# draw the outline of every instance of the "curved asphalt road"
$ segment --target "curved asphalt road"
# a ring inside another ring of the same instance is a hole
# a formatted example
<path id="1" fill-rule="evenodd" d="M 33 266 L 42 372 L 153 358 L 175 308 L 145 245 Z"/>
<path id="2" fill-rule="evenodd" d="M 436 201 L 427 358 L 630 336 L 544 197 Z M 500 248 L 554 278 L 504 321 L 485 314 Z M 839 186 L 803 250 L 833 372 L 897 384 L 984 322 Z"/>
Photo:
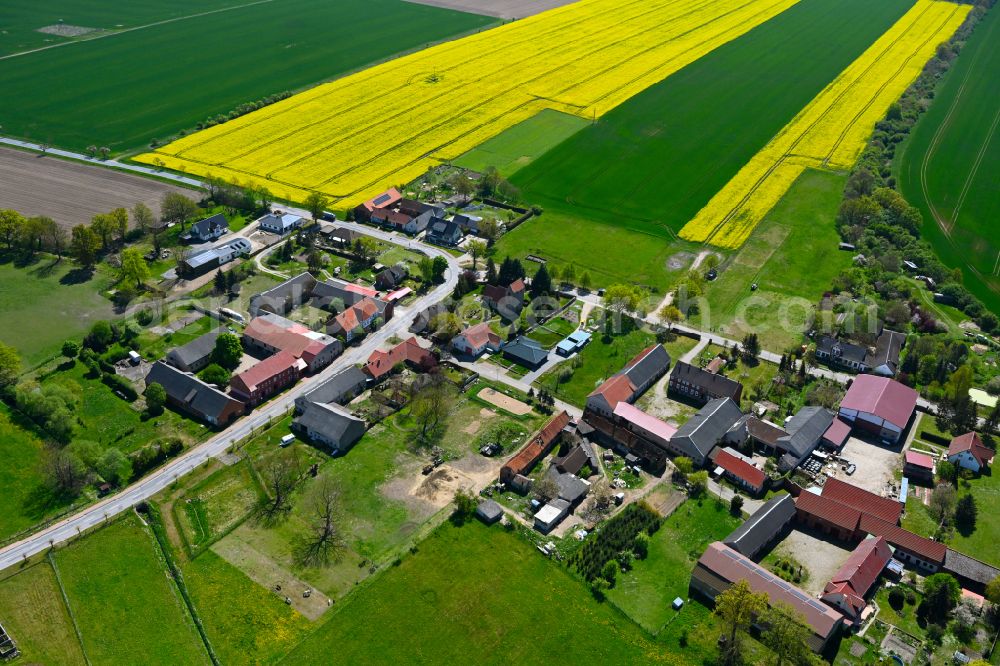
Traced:
<path id="1" fill-rule="evenodd" d="M 449 263 L 444 282 L 406 308 L 397 308 L 393 319 L 380 329 L 370 334 L 358 345 L 349 347 L 333 364 L 316 375 L 306 378 L 275 400 L 257 409 L 225 430 L 216 434 L 120 492 L 109 497 L 0 550 L 0 571 L 72 538 L 84 531 L 130 509 L 159 492 L 210 459 L 224 454 L 232 444 L 250 435 L 253 430 L 281 417 L 292 408 L 295 398 L 320 383 L 340 369 L 365 361 L 378 346 L 393 336 L 404 336 L 415 314 L 449 296 L 457 284 L 460 269 L 456 258 L 439 248 L 369 227 L 347 222 L 337 222 L 365 234 L 421 251 L 432 257 L 443 256 Z M 308 218 L 308 212 L 283 206 L 287 210 Z"/>

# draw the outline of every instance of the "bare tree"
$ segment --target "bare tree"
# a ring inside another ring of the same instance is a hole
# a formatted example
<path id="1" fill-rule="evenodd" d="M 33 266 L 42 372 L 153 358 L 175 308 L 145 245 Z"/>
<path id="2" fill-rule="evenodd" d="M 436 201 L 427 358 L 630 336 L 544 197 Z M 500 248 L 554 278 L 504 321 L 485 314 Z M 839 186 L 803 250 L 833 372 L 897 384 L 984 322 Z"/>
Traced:
<path id="1" fill-rule="evenodd" d="M 46 469 L 49 482 L 55 492 L 64 497 L 76 497 L 87 481 L 87 470 L 79 458 L 71 452 L 64 449 L 52 448 L 49 453 Z"/>
<path id="2" fill-rule="evenodd" d="M 265 497 L 261 498 L 258 510 L 258 516 L 263 523 L 275 523 L 287 514 L 291 507 L 290 501 L 292 493 L 302 476 L 302 466 L 300 457 L 296 448 L 284 450 L 266 462 L 262 471 L 263 480 L 267 493 Z"/>
<path id="3" fill-rule="evenodd" d="M 343 553 L 345 542 L 339 523 L 340 492 L 335 482 L 331 477 L 325 475 L 318 478 L 308 497 L 307 504 L 309 527 L 300 546 L 298 555 L 300 563 L 310 566 L 322 566 L 339 560 Z"/>
<path id="4" fill-rule="evenodd" d="M 438 431 L 439 427 L 446 416 L 453 397 L 454 386 L 441 375 L 430 375 L 430 380 L 413 395 L 410 404 L 411 414 L 420 428 L 419 440 L 424 444 L 428 443 Z"/>

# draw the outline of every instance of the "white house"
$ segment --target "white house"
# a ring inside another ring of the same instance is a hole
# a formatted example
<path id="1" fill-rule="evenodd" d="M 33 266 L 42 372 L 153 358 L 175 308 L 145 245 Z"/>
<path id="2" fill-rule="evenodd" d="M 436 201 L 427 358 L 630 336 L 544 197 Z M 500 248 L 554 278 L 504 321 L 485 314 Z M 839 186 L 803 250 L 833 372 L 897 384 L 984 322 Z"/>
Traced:
<path id="1" fill-rule="evenodd" d="M 452 345 L 455 350 L 471 356 L 477 356 L 488 350 L 494 353 L 500 351 L 501 339 L 489 326 L 485 321 L 463 331 L 452 340 Z"/>
<path id="2" fill-rule="evenodd" d="M 282 235 L 302 226 L 304 222 L 303 217 L 288 213 L 280 214 L 270 213 L 259 219 L 259 226 L 260 230 Z"/>
<path id="3" fill-rule="evenodd" d="M 950 444 L 948 452 L 948 461 L 957 466 L 979 473 L 992 462 L 994 451 L 983 444 L 977 433 L 969 432 L 953 439 Z"/>

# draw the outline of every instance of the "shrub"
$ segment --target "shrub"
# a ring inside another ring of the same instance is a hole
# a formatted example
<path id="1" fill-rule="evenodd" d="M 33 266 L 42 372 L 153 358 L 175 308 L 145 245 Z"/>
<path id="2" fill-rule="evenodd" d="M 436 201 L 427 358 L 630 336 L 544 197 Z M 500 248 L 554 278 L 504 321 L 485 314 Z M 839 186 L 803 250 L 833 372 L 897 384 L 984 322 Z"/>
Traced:
<path id="1" fill-rule="evenodd" d="M 915 605 L 917 601 L 916 593 L 912 590 L 908 590 L 905 595 L 905 600 L 907 604 L 911 605 Z"/>
<path id="2" fill-rule="evenodd" d="M 102 382 L 114 391 L 122 394 L 130 402 L 138 399 L 138 394 L 131 382 L 123 377 L 116 374 L 106 373 L 102 377 Z"/>
<path id="3" fill-rule="evenodd" d="M 906 596 L 902 590 L 898 587 L 894 587 L 889 592 L 888 597 L 888 601 L 891 607 L 897 611 L 899 611 L 903 608 L 906 598 Z"/>

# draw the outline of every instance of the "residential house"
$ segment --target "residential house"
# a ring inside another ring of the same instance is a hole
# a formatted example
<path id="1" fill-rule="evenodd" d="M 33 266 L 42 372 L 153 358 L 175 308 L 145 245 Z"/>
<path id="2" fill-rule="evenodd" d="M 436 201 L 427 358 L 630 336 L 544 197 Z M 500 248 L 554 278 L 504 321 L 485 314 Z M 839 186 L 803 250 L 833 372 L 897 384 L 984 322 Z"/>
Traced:
<path id="1" fill-rule="evenodd" d="M 668 371 L 671 360 L 669 354 L 661 344 L 655 344 L 644 349 L 626 363 L 621 370 L 603 383 L 588 396 L 586 408 L 606 418 L 611 418 L 618 403 L 623 400 L 631 404 Z"/>
<path id="2" fill-rule="evenodd" d="M 394 187 L 385 192 L 359 205 L 353 210 L 355 219 L 361 222 L 369 222 L 373 211 L 389 208 L 397 204 L 402 200 L 402 196 Z"/>
<path id="3" fill-rule="evenodd" d="M 917 481 L 932 485 L 935 477 L 936 469 L 934 460 L 930 455 L 909 449 L 904 453 L 903 475 L 913 481 Z"/>
<path id="4" fill-rule="evenodd" d="M 265 313 L 285 314 L 309 301 L 318 282 L 309 272 L 303 272 L 270 289 L 255 295 L 250 298 L 249 311 L 252 318 Z"/>
<path id="5" fill-rule="evenodd" d="M 343 249 L 351 247 L 357 239 L 364 235 L 347 227 L 325 223 L 321 223 L 319 234 L 321 239 L 327 246 L 339 249 Z"/>
<path id="6" fill-rule="evenodd" d="M 811 632 L 807 642 L 812 651 L 822 652 L 833 638 L 838 635 L 843 622 L 842 616 L 831 608 L 814 599 L 810 594 L 791 584 L 784 581 L 768 570 L 720 542 L 710 544 L 698 562 L 692 574 L 690 588 L 711 601 L 738 581 L 746 581 L 754 592 L 765 594 L 769 604 L 785 604 L 801 615 Z"/>
<path id="7" fill-rule="evenodd" d="M 841 340 L 829 335 L 823 335 L 817 340 L 816 353 L 817 359 L 836 366 L 862 372 L 866 372 L 868 368 L 865 363 L 868 352 L 868 347 Z"/>
<path id="8" fill-rule="evenodd" d="M 168 404 L 214 426 L 227 426 L 244 413 L 244 404 L 192 375 L 160 361 L 152 365 L 145 379 L 146 387 L 156 382 L 165 389 Z"/>
<path id="9" fill-rule="evenodd" d="M 206 218 L 192 224 L 186 233 L 181 236 L 181 240 L 201 243 L 213 241 L 218 239 L 230 231 L 227 220 L 223 214 L 219 213 Z"/>
<path id="10" fill-rule="evenodd" d="M 375 285 L 379 290 L 386 291 L 391 291 L 400 285 L 408 277 L 409 273 L 404 264 L 397 264 L 386 268 L 377 274 L 375 280 Z"/>
<path id="11" fill-rule="evenodd" d="M 468 233 L 478 235 L 480 230 L 480 224 L 483 219 L 482 217 L 470 214 L 457 214 L 453 216 L 452 221 L 458 225 L 464 233 Z"/>
<path id="12" fill-rule="evenodd" d="M 445 246 L 456 246 L 461 240 L 463 236 L 461 228 L 455 222 L 445 220 L 439 217 L 433 217 L 428 224 L 425 240 L 432 243 Z"/>
<path id="13" fill-rule="evenodd" d="M 951 439 L 948 451 L 948 461 L 957 466 L 971 471 L 978 474 L 991 464 L 994 457 L 994 451 L 984 445 L 978 434 L 974 432 L 969 432 Z"/>
<path id="14" fill-rule="evenodd" d="M 884 329 L 880 333 L 873 348 L 838 339 L 829 335 L 823 335 L 817 340 L 816 357 L 831 365 L 852 370 L 859 373 L 870 373 L 887 377 L 894 377 L 898 371 L 900 354 L 907 337 L 902 333 Z"/>
<path id="15" fill-rule="evenodd" d="M 498 313 L 506 319 L 516 319 L 524 305 L 524 298 L 526 290 L 523 280 L 519 279 L 505 287 L 487 284 L 483 288 L 481 299 L 485 306 Z"/>
<path id="16" fill-rule="evenodd" d="M 766 502 L 724 540 L 726 545 L 750 559 L 755 559 L 773 544 L 777 542 L 787 533 L 796 514 L 794 498 L 789 494 L 775 496 Z"/>
<path id="17" fill-rule="evenodd" d="M 259 230 L 281 235 L 283 235 L 303 226 L 305 220 L 300 216 L 289 213 L 283 213 L 277 212 L 268 214 L 259 219 Z"/>
<path id="18" fill-rule="evenodd" d="M 501 350 L 503 354 L 504 358 L 524 367 L 531 369 L 537 369 L 547 360 L 549 352 L 538 342 L 530 338 L 523 336 L 518 337 L 502 346 Z"/>
<path id="19" fill-rule="evenodd" d="M 727 398 L 738 404 L 741 400 L 743 387 L 741 383 L 719 374 L 714 374 L 684 362 L 678 360 L 670 376 L 669 383 L 669 391 L 678 395 L 686 397 L 702 405 L 714 399 Z"/>
<path id="20" fill-rule="evenodd" d="M 616 374 L 604 382 L 588 395 L 586 402 L 586 411 L 594 413 L 604 418 L 611 419 L 617 406 L 621 402 L 629 402 L 635 399 L 638 393 L 636 388 L 626 374 Z"/>
<path id="21" fill-rule="evenodd" d="M 286 351 L 305 362 L 309 372 L 314 373 L 328 365 L 343 352 L 343 343 L 330 336 L 314 331 L 303 325 L 275 314 L 266 313 L 252 319 L 244 330 L 242 338 L 244 346 L 247 350 L 270 354 Z"/>
<path id="22" fill-rule="evenodd" d="M 861 542 L 827 584 L 821 599 L 842 612 L 853 622 L 859 620 L 863 611 L 867 605 L 866 598 L 873 589 L 882 572 L 892 558 L 892 551 L 883 536 L 869 537 Z"/>
<path id="23" fill-rule="evenodd" d="M 369 380 L 369 376 L 357 366 L 351 365 L 335 374 L 318 386 L 298 396 L 295 400 L 296 411 L 302 412 L 308 403 L 335 403 L 343 405 L 362 393 L 365 389 Z"/>
<path id="24" fill-rule="evenodd" d="M 715 452 L 714 465 L 716 466 L 715 471 L 718 475 L 723 476 L 753 495 L 758 495 L 764 491 L 767 481 L 767 477 L 764 471 L 755 465 L 751 459 L 741 454 L 732 448 L 726 447 Z"/>
<path id="25" fill-rule="evenodd" d="M 182 260 L 179 267 L 179 273 L 185 276 L 190 277 L 201 275 L 211 270 L 216 269 L 232 261 L 241 256 L 249 255 L 252 249 L 250 241 L 245 238 L 240 237 L 232 239 L 213 248 L 196 252 Z"/>
<path id="26" fill-rule="evenodd" d="M 335 403 L 309 402 L 300 414 L 293 419 L 292 428 L 302 433 L 312 441 L 325 445 L 335 454 L 345 454 L 364 434 L 366 430 L 365 422 L 351 413 L 343 407 Z"/>
<path id="27" fill-rule="evenodd" d="M 696 467 L 705 466 L 711 452 L 729 430 L 743 415 L 736 403 L 731 398 L 717 398 L 710 401 L 678 429 L 670 441 L 672 447 L 681 454 L 691 459 Z"/>
<path id="28" fill-rule="evenodd" d="M 890 444 L 896 444 L 900 439 L 915 410 L 918 396 L 916 391 L 892 379 L 871 375 L 859 375 L 853 381 L 840 405 L 839 414 L 841 419 L 852 425 L 854 429 L 876 436 Z"/>
<path id="29" fill-rule="evenodd" d="M 438 360 L 431 350 L 421 347 L 414 336 L 394 346 L 389 351 L 376 350 L 370 355 L 363 370 L 374 380 L 379 381 L 392 372 L 394 368 L 401 364 L 405 364 L 421 372 L 426 372 L 437 366 Z"/>
<path id="30" fill-rule="evenodd" d="M 378 322 L 379 307 L 373 298 L 365 298 L 359 302 L 348 307 L 339 314 L 334 316 L 327 324 L 327 331 L 329 335 L 343 337 L 347 344 L 356 338 L 362 336 Z"/>
<path id="31" fill-rule="evenodd" d="M 564 429 L 570 422 L 570 417 L 564 410 L 557 414 L 534 436 L 529 440 L 527 444 L 505 463 L 500 472 L 500 482 L 511 485 L 517 480 L 525 491 L 530 483 L 526 477 L 531 470 L 544 456 L 548 454 L 559 439 Z"/>
<path id="32" fill-rule="evenodd" d="M 501 338 L 490 327 L 488 322 L 482 322 L 464 330 L 450 342 L 455 351 L 474 357 L 488 351 L 495 353 L 501 349 Z"/>
<path id="33" fill-rule="evenodd" d="M 166 362 L 183 371 L 194 373 L 198 372 L 210 364 L 215 347 L 217 338 L 225 330 L 217 327 L 198 337 L 184 345 L 170 350 L 165 357 Z"/>
<path id="34" fill-rule="evenodd" d="M 580 350 L 590 342 L 591 338 L 591 333 L 581 330 L 577 330 L 558 343 L 556 349 L 557 354 L 567 357 Z"/>
<path id="35" fill-rule="evenodd" d="M 411 217 L 411 221 L 405 226 L 404 231 L 410 234 L 416 234 L 425 230 L 433 218 L 443 218 L 446 213 L 445 207 L 440 204 L 434 203 L 428 203 L 407 199 L 402 199 L 399 206 L 399 211 Z"/>
<path id="36" fill-rule="evenodd" d="M 373 211 L 369 222 L 401 231 L 405 231 L 407 226 L 414 220 L 410 216 L 392 209 L 385 208 Z"/>
<path id="37" fill-rule="evenodd" d="M 230 390 L 231 394 L 249 405 L 257 405 L 284 389 L 298 381 L 307 368 L 305 361 L 286 351 L 279 351 L 242 372 L 233 376 L 230 381 Z"/>
<path id="38" fill-rule="evenodd" d="M 591 487 L 590 482 L 580 478 L 572 473 L 564 472 L 560 472 L 554 464 L 546 471 L 546 476 L 554 482 L 558 488 L 558 499 L 566 501 L 569 505 L 571 510 L 578 506 L 588 494 Z"/>

